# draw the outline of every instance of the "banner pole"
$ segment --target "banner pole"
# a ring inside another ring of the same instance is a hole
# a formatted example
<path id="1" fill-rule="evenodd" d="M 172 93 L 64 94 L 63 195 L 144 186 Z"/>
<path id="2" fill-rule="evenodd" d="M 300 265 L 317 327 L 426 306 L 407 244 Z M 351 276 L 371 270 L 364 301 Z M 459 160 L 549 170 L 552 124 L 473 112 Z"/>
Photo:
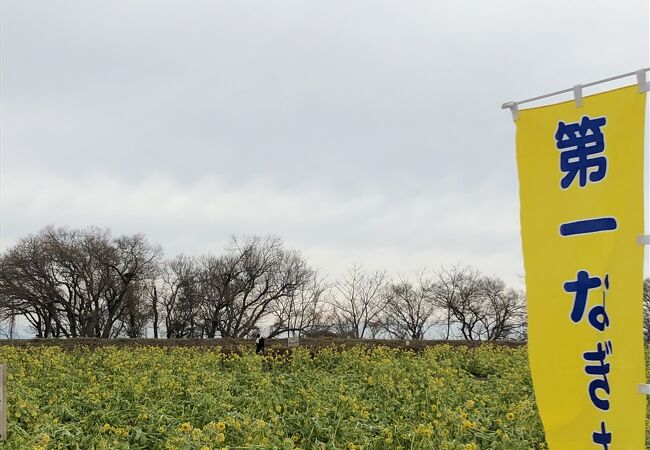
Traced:
<path id="1" fill-rule="evenodd" d="M 507 102 L 501 105 L 501 109 L 510 109 L 513 113 L 513 118 L 516 119 L 515 114 L 519 105 L 547 98 L 566 93 L 575 92 L 577 86 L 584 88 L 632 76 L 636 76 L 640 92 L 648 92 L 650 89 L 650 83 L 646 81 L 646 73 L 650 72 L 650 68 L 643 68 L 638 70 L 588 83 L 582 84 L 569 88 L 542 95 L 519 101 L 513 101 Z"/>

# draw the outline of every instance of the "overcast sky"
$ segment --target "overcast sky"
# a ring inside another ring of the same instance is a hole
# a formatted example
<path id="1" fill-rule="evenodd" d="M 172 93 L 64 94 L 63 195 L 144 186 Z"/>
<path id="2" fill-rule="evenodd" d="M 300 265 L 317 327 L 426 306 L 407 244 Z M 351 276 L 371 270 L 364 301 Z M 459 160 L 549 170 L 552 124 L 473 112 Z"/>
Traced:
<path id="1" fill-rule="evenodd" d="M 439 1 L 375 0 L 276 1 L 2 0 L 0 249 L 49 224 L 83 227 L 92 224 L 111 228 L 115 234 L 143 232 L 170 256 L 221 251 L 230 236 L 278 234 L 324 272 L 336 277 L 354 262 L 396 274 L 460 261 L 520 286 L 523 269 L 520 242 L 513 124 L 509 112 L 500 110 L 502 104 L 649 66 L 648 0 Z"/>

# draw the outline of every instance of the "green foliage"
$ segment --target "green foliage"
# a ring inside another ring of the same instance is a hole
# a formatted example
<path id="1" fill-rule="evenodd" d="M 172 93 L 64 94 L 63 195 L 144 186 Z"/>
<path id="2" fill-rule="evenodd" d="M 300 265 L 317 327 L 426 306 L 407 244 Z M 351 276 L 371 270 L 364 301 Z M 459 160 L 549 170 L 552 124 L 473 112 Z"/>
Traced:
<path id="1" fill-rule="evenodd" d="M 492 449 L 541 449 L 546 447 L 533 396 L 525 349 L 485 346 L 475 348 L 435 346 L 420 353 L 380 347 L 371 350 L 357 347 L 341 351 L 325 349 L 313 355 L 300 347 L 290 355 L 258 356 L 243 348 L 241 355 L 203 348 L 112 347 L 65 349 L 54 347 L 0 347 L 0 359 L 11 366 L 8 385 L 10 405 L 9 438 L 3 448 L 22 449 L 256 449 L 444 449 L 465 450 Z"/>

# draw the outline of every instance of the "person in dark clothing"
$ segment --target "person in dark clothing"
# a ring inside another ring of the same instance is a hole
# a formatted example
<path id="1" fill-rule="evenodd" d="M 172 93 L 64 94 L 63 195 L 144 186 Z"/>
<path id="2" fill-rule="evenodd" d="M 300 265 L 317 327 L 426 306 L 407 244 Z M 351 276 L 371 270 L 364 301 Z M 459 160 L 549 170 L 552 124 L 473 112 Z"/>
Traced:
<path id="1" fill-rule="evenodd" d="M 262 337 L 258 332 L 256 342 L 256 353 L 259 354 L 263 354 L 264 350 L 264 337 Z"/>

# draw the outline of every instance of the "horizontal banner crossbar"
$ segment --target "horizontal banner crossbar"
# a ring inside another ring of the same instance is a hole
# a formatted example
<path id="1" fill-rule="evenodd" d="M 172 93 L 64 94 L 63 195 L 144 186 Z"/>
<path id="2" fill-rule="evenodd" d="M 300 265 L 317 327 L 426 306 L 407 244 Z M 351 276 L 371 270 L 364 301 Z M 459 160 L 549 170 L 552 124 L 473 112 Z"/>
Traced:
<path id="1" fill-rule="evenodd" d="M 522 104 L 531 102 L 558 95 L 566 93 L 575 92 L 577 86 L 582 88 L 589 87 L 608 82 L 636 75 L 639 79 L 640 83 L 640 75 L 650 71 L 650 68 L 645 68 L 637 71 L 627 73 L 580 85 L 575 86 L 561 90 L 531 98 L 519 101 L 512 101 L 502 104 L 501 109 L 506 109 L 516 107 Z M 645 80 L 645 76 L 643 76 L 643 82 L 647 84 Z M 648 89 L 644 86 L 639 88 Z"/>

